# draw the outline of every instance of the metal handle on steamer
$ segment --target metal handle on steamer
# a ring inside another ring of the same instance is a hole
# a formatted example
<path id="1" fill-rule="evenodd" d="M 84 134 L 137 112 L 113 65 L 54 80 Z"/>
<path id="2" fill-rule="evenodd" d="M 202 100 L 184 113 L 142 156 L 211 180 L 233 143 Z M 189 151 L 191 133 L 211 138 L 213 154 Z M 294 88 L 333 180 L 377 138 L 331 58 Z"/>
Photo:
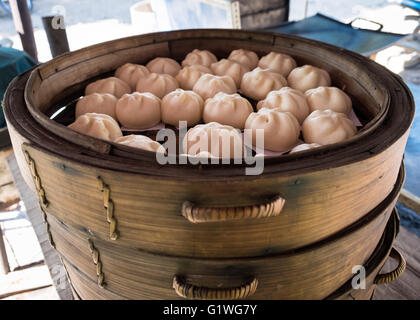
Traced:
<path id="1" fill-rule="evenodd" d="M 277 196 L 262 204 L 237 207 L 197 207 L 194 203 L 187 201 L 182 204 L 182 216 L 192 223 L 198 223 L 215 222 L 245 219 L 253 219 L 277 216 L 281 213 L 285 203 L 285 199 L 279 196 Z"/>
<path id="2" fill-rule="evenodd" d="M 183 298 L 188 299 L 211 300 L 230 300 L 243 299 L 252 296 L 255 292 L 258 285 L 258 281 L 255 277 L 251 280 L 240 286 L 235 288 L 213 288 L 203 287 L 187 284 L 182 277 L 178 276 L 174 276 L 173 281 L 173 287 L 177 295 Z"/>

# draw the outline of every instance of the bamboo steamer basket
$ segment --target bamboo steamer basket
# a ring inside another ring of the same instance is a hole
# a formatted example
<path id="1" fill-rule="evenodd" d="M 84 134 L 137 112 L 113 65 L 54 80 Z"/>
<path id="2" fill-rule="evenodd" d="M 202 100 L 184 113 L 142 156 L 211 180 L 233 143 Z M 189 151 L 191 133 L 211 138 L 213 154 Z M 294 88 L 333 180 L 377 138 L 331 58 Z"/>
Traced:
<path id="1" fill-rule="evenodd" d="M 353 279 L 348 280 L 345 284 L 325 299 L 330 300 L 371 300 L 377 285 L 390 283 L 398 279 L 400 275 L 404 272 L 406 265 L 405 259 L 398 250 L 393 247 L 393 242 L 398 234 L 399 220 L 397 212 L 395 208 L 393 214 L 387 225 L 383 236 L 374 252 L 363 267 L 366 275 L 364 288 L 353 288 Z M 80 300 L 81 296 L 76 292 L 75 285 L 80 293 L 81 291 L 84 297 L 95 299 L 104 299 L 103 295 L 95 292 L 99 291 L 96 287 L 95 282 L 89 279 L 75 268 L 69 264 L 68 269 L 72 275 L 72 287 L 75 299 Z M 389 257 L 398 260 L 398 265 L 392 272 L 380 274 L 382 268 Z M 107 297 L 110 299 L 124 299 L 124 297 L 108 292 Z"/>
<path id="2" fill-rule="evenodd" d="M 382 237 L 380 242 L 372 255 L 364 265 L 365 277 L 365 288 L 353 288 L 353 279 L 350 280 L 328 297 L 325 299 L 332 300 L 369 300 L 373 297 L 376 286 L 392 282 L 398 279 L 399 277 L 404 271 L 406 267 L 406 261 L 400 252 L 393 247 L 393 242 L 398 234 L 399 230 L 399 218 L 397 210 L 395 208 L 394 211 Z M 381 273 L 381 269 L 389 257 L 398 261 L 398 264 L 394 270 L 388 273 Z"/>
<path id="3" fill-rule="evenodd" d="M 122 250 L 134 248 L 162 254 L 187 257 L 216 258 L 253 257 L 290 251 L 327 238 L 353 224 L 381 203 L 392 190 L 397 177 L 414 111 L 413 97 L 401 80 L 383 67 L 357 54 L 326 44 L 296 37 L 263 32 L 251 32 L 235 30 L 187 30 L 137 36 L 104 43 L 61 56 L 16 79 L 10 86 L 4 101 L 6 117 L 18 164 L 26 181 L 40 196 L 41 205 L 52 215 L 75 230 L 87 230 L 95 239 L 120 246 Z M 265 159 L 264 174 L 257 176 L 244 176 L 245 165 L 157 165 L 154 154 L 103 141 L 74 132 L 48 118 L 52 113 L 81 95 L 86 84 L 95 79 L 108 75 L 125 62 L 144 63 L 157 56 L 168 56 L 180 60 L 194 48 L 209 49 L 219 57 L 226 57 L 232 49 L 242 48 L 253 50 L 261 56 L 271 51 L 279 51 L 293 55 L 300 64 L 308 63 L 327 69 L 335 85 L 344 89 L 352 96 L 357 114 L 365 124 L 355 137 L 345 142 L 295 154 Z M 54 162 L 48 153 L 58 156 Z"/>
<path id="4" fill-rule="evenodd" d="M 200 299 L 233 299 L 240 298 L 263 299 L 324 299 L 341 287 L 353 276 L 352 268 L 357 265 L 364 265 L 377 248 L 382 246 L 384 232 L 389 233 L 388 237 L 394 238 L 394 217 L 390 219 L 398 196 L 404 181 L 404 173 L 402 167 L 399 177 L 393 190 L 382 203 L 357 222 L 332 237 L 288 253 L 258 257 L 229 259 L 203 259 L 162 255 L 134 249 L 123 249 L 116 244 L 110 244 L 101 240 L 93 240 L 88 233 L 68 226 L 47 212 L 47 217 L 54 246 L 62 257 L 75 291 L 80 299 L 177 299 L 181 298 Z M 368 274 L 369 278 L 373 275 L 373 271 Z"/>
<path id="5" fill-rule="evenodd" d="M 328 300 L 368 300 L 372 299 L 376 286 L 392 282 L 398 279 L 404 271 L 406 266 L 405 259 L 398 250 L 393 247 L 393 242 L 398 234 L 399 224 L 399 216 L 395 208 L 392 216 L 386 227 L 385 231 L 377 247 L 374 252 L 363 267 L 366 275 L 364 288 L 353 288 L 353 278 L 349 280 L 337 290 L 326 298 Z M 83 292 L 83 296 L 93 299 L 104 299 L 103 295 L 95 292 L 99 291 L 96 287 L 95 282 L 89 279 L 78 271 L 74 266 L 69 265 L 68 269 L 72 275 L 73 282 L 72 287 L 75 299 L 80 300 L 81 296 L 76 292 L 75 285 L 79 292 Z M 395 258 L 398 262 L 398 266 L 391 272 L 382 274 L 380 271 L 389 257 Z M 124 297 L 108 292 L 106 298 L 113 299 L 124 299 Z"/>

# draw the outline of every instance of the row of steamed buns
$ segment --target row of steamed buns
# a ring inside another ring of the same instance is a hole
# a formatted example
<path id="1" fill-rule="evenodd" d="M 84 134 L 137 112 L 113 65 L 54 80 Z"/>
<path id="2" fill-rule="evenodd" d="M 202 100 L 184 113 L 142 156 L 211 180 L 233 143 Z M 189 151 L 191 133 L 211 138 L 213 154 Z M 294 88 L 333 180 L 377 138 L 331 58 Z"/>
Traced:
<path id="1" fill-rule="evenodd" d="M 196 49 L 187 55 L 180 66 L 176 60 L 168 58 L 155 58 L 145 66 L 127 63 L 116 70 L 115 76 L 93 82 L 86 87 L 85 96 L 78 101 L 76 108 L 76 121 L 69 127 L 77 131 L 105 139 L 152 151 L 162 150 L 160 144 L 144 136 L 134 135 L 123 137 L 117 121 L 124 127 L 130 129 L 147 129 L 161 122 L 177 126 L 180 120 L 187 121 L 189 127 L 197 124 L 203 120 L 207 124 L 195 126 L 189 130 L 184 141 L 184 150 L 191 154 L 190 149 L 194 149 L 194 154 L 204 151 L 216 156 L 223 148 L 220 142 L 215 143 L 209 142 L 207 147 L 197 148 L 198 137 L 210 135 L 210 131 L 216 131 L 217 142 L 224 136 L 228 135 L 231 140 L 239 143 L 240 133 L 235 129 L 264 129 L 264 148 L 273 151 L 288 151 L 298 143 L 301 129 L 306 144 L 296 148 L 301 150 L 346 140 L 358 131 L 348 116 L 352 109 L 351 99 L 344 91 L 331 86 L 331 80 L 327 71 L 310 65 L 298 67 L 294 59 L 288 55 L 275 52 L 270 53 L 260 59 L 254 52 L 241 49 L 232 51 L 228 58 L 219 60 L 209 51 Z M 252 104 L 245 98 L 237 93 L 238 89 L 245 96 L 257 101 L 257 112 L 253 112 Z M 154 142 L 145 145 L 146 138 Z M 255 143 L 255 130 L 253 130 L 253 143 Z"/>

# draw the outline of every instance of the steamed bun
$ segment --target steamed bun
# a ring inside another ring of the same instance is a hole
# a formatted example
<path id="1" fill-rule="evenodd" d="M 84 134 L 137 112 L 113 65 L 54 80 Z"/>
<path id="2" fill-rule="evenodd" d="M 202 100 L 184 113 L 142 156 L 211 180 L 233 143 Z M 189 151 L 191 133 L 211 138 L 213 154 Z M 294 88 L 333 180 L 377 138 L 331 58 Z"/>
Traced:
<path id="1" fill-rule="evenodd" d="M 187 66 L 196 65 L 202 65 L 209 68 L 212 63 L 217 62 L 217 59 L 215 55 L 209 51 L 208 50 L 204 50 L 194 49 L 192 52 L 188 53 L 184 60 L 182 61 L 182 65 L 183 67 Z"/>
<path id="2" fill-rule="evenodd" d="M 293 114 L 289 112 L 282 112 L 275 109 L 262 108 L 257 113 L 251 113 L 246 122 L 245 129 L 252 130 L 252 142 L 255 147 L 257 140 L 257 130 L 260 129 L 264 130 L 264 149 L 279 152 L 287 151 L 292 148 L 297 144 L 300 133 L 300 126 L 297 120 Z"/>
<path id="3" fill-rule="evenodd" d="M 78 132 L 100 139 L 112 141 L 117 138 L 122 136 L 121 130 L 117 122 L 111 116 L 104 114 L 91 113 L 87 113 L 80 116 L 71 124 L 67 127 Z"/>
<path id="4" fill-rule="evenodd" d="M 357 133 L 357 129 L 353 122 L 344 114 L 335 112 L 328 109 L 326 110 L 316 110 L 311 113 L 303 123 L 302 128 L 303 137 L 306 143 L 317 143 L 321 145 L 324 145 L 336 143 L 344 141 L 352 137 Z"/>
<path id="5" fill-rule="evenodd" d="M 119 78 L 125 82 L 130 86 L 131 90 L 131 91 L 135 91 L 137 82 L 140 77 L 143 77 L 149 74 L 150 72 L 145 66 L 136 64 L 128 63 L 126 63 L 118 68 L 115 72 L 115 77 Z"/>
<path id="6" fill-rule="evenodd" d="M 234 61 L 240 63 L 245 66 L 250 70 L 251 70 L 257 67 L 259 59 L 256 53 L 252 51 L 248 50 L 241 49 L 237 49 L 232 51 L 228 57 L 228 60 Z"/>
<path id="7" fill-rule="evenodd" d="M 334 87 L 317 87 L 319 88 L 311 89 L 305 92 L 305 95 L 311 111 L 329 109 L 336 112 L 342 113 L 349 114 L 352 109 L 352 101 L 350 97 L 343 91 L 338 88 Z"/>
<path id="8" fill-rule="evenodd" d="M 113 95 L 118 98 L 127 93 L 131 92 L 130 86 L 126 83 L 118 78 L 114 77 L 110 77 L 98 80 L 86 86 L 85 91 L 85 95 L 89 95 L 93 93 L 108 93 Z"/>
<path id="9" fill-rule="evenodd" d="M 262 69 L 258 67 L 253 70 L 244 74 L 241 84 L 240 88 L 243 94 L 250 98 L 256 100 L 260 100 L 265 99 L 269 92 L 274 90 L 278 90 L 287 85 L 286 79 L 280 74 L 272 71 L 268 69 Z"/>
<path id="10" fill-rule="evenodd" d="M 297 66 L 296 62 L 290 55 L 275 52 L 271 52 L 263 57 L 259 60 L 258 67 L 265 69 L 269 69 L 275 72 L 279 73 L 285 77 L 287 77 L 292 70 Z"/>
<path id="11" fill-rule="evenodd" d="M 227 94 L 219 91 L 213 98 L 206 99 L 203 114 L 203 119 L 205 123 L 216 122 L 234 127 L 239 129 L 243 129 L 247 118 L 254 111 L 249 101 L 238 94 Z"/>
<path id="12" fill-rule="evenodd" d="M 143 93 L 135 92 L 131 94 L 126 94 L 117 101 L 116 108 L 116 115 L 118 120 L 121 124 L 123 126 L 130 129 L 144 129 L 152 127 L 161 121 L 161 100 L 151 93 Z"/>
<path id="13" fill-rule="evenodd" d="M 174 77 L 178 74 L 177 73 L 181 70 L 181 67 L 178 62 L 173 59 L 164 57 L 158 57 L 148 62 L 146 66 L 149 71 L 153 73 L 166 74 L 168 74 Z"/>
<path id="14" fill-rule="evenodd" d="M 290 112 L 296 117 L 300 124 L 303 122 L 310 112 L 308 104 L 305 95 L 301 92 L 297 90 L 293 89 L 289 87 L 284 87 L 279 90 L 271 91 L 264 100 L 259 101 L 257 105 L 257 109 L 266 108 L 276 109 L 285 112 Z"/>
<path id="15" fill-rule="evenodd" d="M 320 86 L 331 86 L 331 81 L 329 73 L 323 69 L 310 65 L 305 65 L 300 67 L 293 69 L 290 73 L 287 78 L 288 83 L 291 88 L 299 90 L 302 92 L 305 92 L 310 89 L 316 88 Z"/>
<path id="16" fill-rule="evenodd" d="M 160 153 L 165 153 L 165 148 L 159 143 L 153 140 L 146 136 L 142 135 L 136 135 L 132 134 L 130 135 L 124 136 L 116 138 L 114 141 L 116 143 L 122 144 L 127 146 L 144 150 L 149 151 Z"/>
<path id="17" fill-rule="evenodd" d="M 162 99 L 161 107 L 162 121 L 177 127 L 179 126 L 179 121 L 187 121 L 187 126 L 191 126 L 199 123 L 202 117 L 204 102 L 200 95 L 199 95 L 193 91 L 186 91 L 181 89 L 177 89 L 169 93 Z"/>
<path id="18" fill-rule="evenodd" d="M 234 80 L 228 76 L 217 76 L 209 74 L 203 74 L 194 86 L 192 90 L 200 95 L 203 99 L 207 99 L 212 97 L 218 93 L 218 92 L 222 92 L 230 94 L 236 93 L 237 89 Z"/>
<path id="19" fill-rule="evenodd" d="M 200 65 L 193 65 L 191 66 L 187 66 L 181 69 L 176 76 L 176 80 L 178 81 L 180 87 L 185 90 L 192 90 L 195 84 L 203 74 L 211 74 L 212 72 L 210 69 L 204 66 Z"/>
<path id="20" fill-rule="evenodd" d="M 211 123 L 198 125 L 188 130 L 183 141 L 183 151 L 190 155 L 197 155 L 203 152 L 210 153 L 213 157 L 222 158 L 242 158 L 243 152 L 243 141 L 239 130 L 227 125 L 222 125 L 212 121 Z"/>
<path id="21" fill-rule="evenodd" d="M 115 119 L 116 119 L 115 109 L 116 105 L 118 99 L 114 96 L 107 93 L 103 94 L 99 93 L 95 93 L 85 96 L 78 100 L 76 105 L 75 116 L 77 119 L 80 115 L 88 113 L 95 113 L 106 114 L 110 116 Z"/>
<path id="22" fill-rule="evenodd" d="M 242 78 L 245 73 L 250 71 L 251 70 L 247 67 L 237 62 L 225 59 L 221 59 L 221 60 L 212 64 L 211 65 L 211 69 L 213 72 L 213 74 L 220 76 L 225 76 L 223 75 L 229 76 L 234 80 L 237 87 L 240 87 L 241 82 Z"/>
<path id="23" fill-rule="evenodd" d="M 167 74 L 149 73 L 151 74 L 139 78 L 136 87 L 136 92 L 147 92 L 152 93 L 159 98 L 163 98 L 166 94 L 178 88 L 179 86 L 177 80 L 173 77 Z"/>

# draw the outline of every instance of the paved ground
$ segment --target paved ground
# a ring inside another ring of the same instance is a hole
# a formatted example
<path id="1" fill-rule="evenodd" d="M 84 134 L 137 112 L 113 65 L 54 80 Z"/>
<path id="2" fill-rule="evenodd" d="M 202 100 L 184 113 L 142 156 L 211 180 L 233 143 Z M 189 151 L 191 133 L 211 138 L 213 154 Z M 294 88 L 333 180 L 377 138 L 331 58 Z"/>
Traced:
<path id="1" fill-rule="evenodd" d="M 10 211 L 0 212 L 0 226 L 3 232 L 7 254 L 11 270 L 19 269 L 29 264 L 35 263 L 43 260 L 43 257 L 40 246 L 31 224 L 26 215 L 26 209 L 21 201 L 16 208 Z"/>

